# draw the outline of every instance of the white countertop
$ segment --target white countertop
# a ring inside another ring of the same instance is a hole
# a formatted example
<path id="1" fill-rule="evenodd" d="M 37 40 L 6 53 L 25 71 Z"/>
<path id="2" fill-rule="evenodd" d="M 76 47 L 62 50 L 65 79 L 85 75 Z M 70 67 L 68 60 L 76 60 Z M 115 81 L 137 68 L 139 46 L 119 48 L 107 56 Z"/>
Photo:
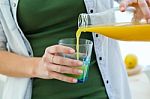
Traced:
<path id="1" fill-rule="evenodd" d="M 150 99 L 150 81 L 147 76 L 144 72 L 141 73 L 136 75 L 130 76 L 129 77 L 129 83 L 131 91 L 132 97 L 132 99 Z"/>

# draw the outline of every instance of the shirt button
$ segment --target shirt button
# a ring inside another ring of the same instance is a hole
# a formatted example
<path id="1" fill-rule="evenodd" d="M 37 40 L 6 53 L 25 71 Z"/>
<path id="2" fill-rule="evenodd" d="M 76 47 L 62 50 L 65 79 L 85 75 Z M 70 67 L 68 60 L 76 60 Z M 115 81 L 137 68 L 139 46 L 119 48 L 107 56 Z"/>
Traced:
<path id="1" fill-rule="evenodd" d="M 108 84 L 109 82 L 107 79 L 106 83 Z"/>
<path id="2" fill-rule="evenodd" d="M 13 7 L 16 7 L 16 3 L 13 3 Z"/>
<path id="3" fill-rule="evenodd" d="M 99 57 L 99 60 L 102 60 L 102 57 Z"/>
<path id="4" fill-rule="evenodd" d="M 28 52 L 29 56 L 31 56 L 31 52 L 29 50 Z"/>
<path id="5" fill-rule="evenodd" d="M 96 37 L 98 37 L 98 34 L 96 34 Z"/>
<path id="6" fill-rule="evenodd" d="M 90 13 L 93 13 L 93 10 L 91 8 Z"/>

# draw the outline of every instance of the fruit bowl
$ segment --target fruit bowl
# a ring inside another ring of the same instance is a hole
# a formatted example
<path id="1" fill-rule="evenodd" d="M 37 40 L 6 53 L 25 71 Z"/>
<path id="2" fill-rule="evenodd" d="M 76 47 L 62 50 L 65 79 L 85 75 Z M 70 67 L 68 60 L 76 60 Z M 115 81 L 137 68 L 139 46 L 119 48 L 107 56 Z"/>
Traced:
<path id="1" fill-rule="evenodd" d="M 142 68 L 139 64 L 138 66 L 135 66 L 135 68 L 129 69 L 127 69 L 128 76 L 136 75 L 137 74 L 141 72 L 142 70 Z"/>

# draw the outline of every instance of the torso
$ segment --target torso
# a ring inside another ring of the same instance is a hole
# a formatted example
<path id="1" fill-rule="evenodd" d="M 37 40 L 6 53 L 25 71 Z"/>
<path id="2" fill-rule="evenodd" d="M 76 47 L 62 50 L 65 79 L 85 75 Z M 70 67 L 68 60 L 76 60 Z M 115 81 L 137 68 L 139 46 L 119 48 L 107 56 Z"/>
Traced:
<path id="1" fill-rule="evenodd" d="M 75 33 L 77 29 L 77 23 L 78 15 L 81 13 L 85 13 L 86 11 L 85 5 L 83 0 L 75 1 L 77 0 L 64 0 L 60 1 L 52 0 L 51 1 L 47 0 L 42 1 L 40 0 L 35 0 L 36 3 L 32 3 L 35 1 L 33 0 L 22 0 L 19 2 L 18 11 L 18 18 L 19 24 L 25 34 L 31 45 L 34 53 L 34 56 L 38 56 L 40 57 L 43 55 L 45 48 L 52 45 L 57 44 L 58 40 L 62 38 L 71 37 L 75 37 Z M 44 96 L 44 99 L 78 99 L 80 98 L 87 99 L 91 97 L 94 99 L 105 99 L 107 98 L 107 94 L 105 88 L 96 60 L 95 53 L 93 52 L 91 64 L 92 63 L 90 67 L 88 80 L 85 83 L 81 84 L 71 84 L 56 80 L 33 79 L 33 88 L 32 99 L 40 99 Z M 92 33 L 83 33 L 80 38 L 84 38 L 92 40 Z"/>

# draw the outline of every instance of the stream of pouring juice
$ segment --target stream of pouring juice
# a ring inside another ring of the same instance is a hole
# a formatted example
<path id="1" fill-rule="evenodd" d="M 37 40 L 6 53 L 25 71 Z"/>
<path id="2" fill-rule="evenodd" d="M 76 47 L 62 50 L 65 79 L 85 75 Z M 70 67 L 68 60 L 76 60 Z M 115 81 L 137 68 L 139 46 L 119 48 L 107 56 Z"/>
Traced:
<path id="1" fill-rule="evenodd" d="M 81 32 L 94 32 L 100 34 L 101 34 L 110 38 L 117 39 L 117 40 L 130 41 L 150 41 L 150 25 L 146 24 L 138 25 L 134 25 L 126 24 L 122 25 L 116 24 L 117 25 L 107 26 L 97 26 L 81 27 L 79 28 L 76 33 L 77 43 L 76 42 L 77 58 L 78 61 L 79 57 L 79 37 L 80 39 Z"/>

